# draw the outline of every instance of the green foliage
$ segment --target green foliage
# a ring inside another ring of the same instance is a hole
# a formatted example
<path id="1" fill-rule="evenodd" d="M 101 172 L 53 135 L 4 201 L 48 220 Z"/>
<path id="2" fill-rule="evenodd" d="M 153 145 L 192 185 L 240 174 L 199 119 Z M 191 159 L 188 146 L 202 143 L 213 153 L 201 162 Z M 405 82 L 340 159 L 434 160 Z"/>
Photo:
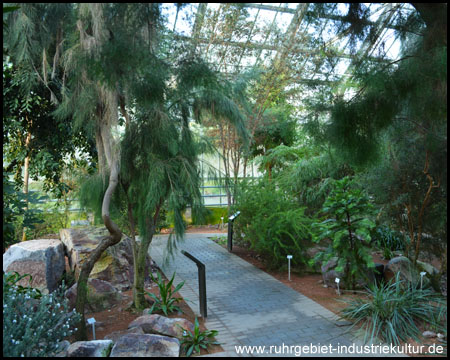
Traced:
<path id="1" fill-rule="evenodd" d="M 175 276 L 175 272 L 171 278 L 166 284 L 159 272 L 157 272 L 157 279 L 154 278 L 152 274 L 150 274 L 152 281 L 156 283 L 159 289 L 159 297 L 151 293 L 146 292 L 155 302 L 149 310 L 149 314 L 158 311 L 162 311 L 167 317 L 169 313 L 176 311 L 181 312 L 181 310 L 178 306 L 174 305 L 182 300 L 182 298 L 172 296 L 184 286 L 184 281 L 180 283 L 172 290 L 172 286 Z"/>
<path id="2" fill-rule="evenodd" d="M 372 229 L 371 234 L 371 238 L 374 243 L 381 249 L 388 249 L 391 251 L 400 251 L 406 249 L 405 241 L 403 236 L 400 232 L 396 231 L 385 225 L 380 225 Z"/>
<path id="3" fill-rule="evenodd" d="M 41 211 L 37 209 L 27 209 L 27 205 L 25 200 L 28 195 L 28 200 L 29 204 L 36 203 L 38 198 L 35 195 L 30 193 L 26 195 L 22 192 L 16 189 L 15 184 L 9 180 L 9 173 L 3 171 L 3 249 L 11 245 L 20 241 L 18 234 L 24 226 L 33 230 L 36 224 L 42 223 L 42 220 L 38 217 Z"/>
<path id="4" fill-rule="evenodd" d="M 4 62 L 3 69 L 3 77 L 4 85 L 3 89 L 4 103 L 3 132 L 4 158 L 8 163 L 7 170 L 15 172 L 15 182 L 19 185 L 23 184 L 22 171 L 26 157 L 30 157 L 29 166 L 30 177 L 36 180 L 40 177 L 44 178 L 44 190 L 53 192 L 57 197 L 61 197 L 66 185 L 61 179 L 62 173 L 67 166 L 75 167 L 78 161 L 75 156 L 76 151 L 85 151 L 84 156 L 92 155 L 92 144 L 88 140 L 83 132 L 75 132 L 69 120 L 58 120 L 51 114 L 55 107 L 48 98 L 49 96 L 42 85 L 36 87 L 28 92 L 23 88 L 28 86 L 28 79 L 17 67 Z M 29 144 L 25 139 L 31 134 Z"/>
<path id="5" fill-rule="evenodd" d="M 3 274 L 3 356 L 9 357 L 32 356 L 54 356 L 60 349 L 58 343 L 72 334 L 71 326 L 80 320 L 81 316 L 68 310 L 68 299 L 64 298 L 65 284 L 50 295 L 42 295 L 41 299 L 36 299 L 38 293 L 35 289 L 12 286 L 10 274 Z"/>
<path id="6" fill-rule="evenodd" d="M 183 328 L 179 325 L 184 331 L 183 337 L 180 343 L 182 349 L 188 358 L 195 353 L 200 353 L 200 347 L 208 351 L 208 345 L 219 345 L 218 341 L 213 341 L 213 338 L 218 334 L 218 330 L 212 330 L 200 331 L 199 322 L 196 316 L 194 326 L 194 330 L 193 334 L 190 330 Z"/>
<path id="7" fill-rule="evenodd" d="M 200 217 L 193 214 L 192 219 L 192 224 L 195 225 L 213 225 L 220 224 L 222 220 L 221 219 L 222 216 L 224 225 L 228 220 L 227 214 L 228 212 L 227 208 L 221 207 L 208 207 L 210 208 L 206 208 L 206 214 L 201 219 Z"/>
<path id="8" fill-rule="evenodd" d="M 341 311 L 341 316 L 355 322 L 352 326 L 361 325 L 365 332 L 365 341 L 373 342 L 380 336 L 382 340 L 395 345 L 400 345 L 400 341 L 407 341 L 411 338 L 417 341 L 420 334 L 418 326 L 418 321 L 440 327 L 443 321 L 446 321 L 446 300 L 429 289 L 417 289 L 416 284 L 409 283 L 408 286 L 402 286 L 398 275 L 386 284 L 375 285 L 367 291 L 367 299 L 358 299 L 346 302 L 350 305 Z"/>
<path id="9" fill-rule="evenodd" d="M 286 104 L 282 105 L 279 105 L 269 109 L 263 114 L 262 120 L 258 125 L 255 131 L 252 144 L 250 151 L 252 156 L 263 155 L 269 150 L 281 145 L 290 146 L 294 143 L 296 135 L 295 126 L 296 128 L 296 119 L 291 116 L 292 111 L 292 107 Z"/>
<path id="10" fill-rule="evenodd" d="M 18 293 L 32 293 L 30 296 L 35 299 L 41 299 L 42 295 L 39 289 L 32 289 L 31 286 L 24 287 L 21 285 L 17 284 L 19 281 L 29 276 L 29 283 L 31 284 L 32 280 L 32 276 L 29 274 L 20 275 L 18 272 L 14 271 L 15 272 L 9 272 L 3 275 L 4 287 L 7 293 L 14 290 Z"/>
<path id="11" fill-rule="evenodd" d="M 306 263 L 304 251 L 311 238 L 310 228 L 311 224 L 311 219 L 304 215 L 305 208 L 299 206 L 289 194 L 280 189 L 272 182 L 263 178 L 259 183 L 254 185 L 246 184 L 238 197 L 236 207 L 241 213 L 234 223 L 234 231 L 237 238 L 242 235 L 251 248 L 260 254 L 267 265 L 271 268 L 277 268 L 286 264 L 286 255 L 293 255 L 292 265 L 300 265 Z"/>
<path id="12" fill-rule="evenodd" d="M 326 239 L 331 239 L 332 243 L 326 251 L 318 253 L 314 259 L 310 262 L 311 265 L 322 259 L 324 265 L 334 256 L 338 256 L 338 265 L 336 270 L 340 272 L 344 272 L 344 286 L 355 289 L 357 277 L 366 277 L 368 267 L 373 268 L 374 264 L 371 255 L 367 248 L 371 240 L 370 230 L 375 227 L 375 224 L 370 218 L 373 213 L 373 205 L 371 205 L 367 196 L 359 189 L 355 188 L 355 184 L 348 176 L 343 179 L 335 182 L 335 187 L 328 197 L 323 206 L 322 210 L 327 219 L 315 225 L 317 232 L 316 242 Z"/>

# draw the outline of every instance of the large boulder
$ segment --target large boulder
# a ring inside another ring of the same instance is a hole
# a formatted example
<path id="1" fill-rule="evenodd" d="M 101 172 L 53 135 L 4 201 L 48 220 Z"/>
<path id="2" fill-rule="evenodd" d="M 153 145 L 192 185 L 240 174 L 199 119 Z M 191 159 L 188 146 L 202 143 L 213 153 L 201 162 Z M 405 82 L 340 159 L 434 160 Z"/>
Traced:
<path id="1" fill-rule="evenodd" d="M 338 258 L 333 256 L 326 264 L 321 266 L 321 270 L 323 279 L 323 283 L 329 287 L 337 288 L 336 278 L 339 278 L 341 280 L 340 285 L 340 289 L 345 289 L 346 287 L 343 281 L 344 276 L 344 272 L 339 271 L 335 270 L 338 264 Z M 356 286 L 359 288 L 363 288 L 372 284 L 379 284 L 383 278 L 384 268 L 384 264 L 375 264 L 375 268 L 367 268 L 356 280 Z"/>
<path id="2" fill-rule="evenodd" d="M 111 349 L 113 345 L 113 340 L 93 340 L 91 341 L 78 341 L 71 344 L 67 350 L 67 357 L 107 357 L 110 355 Z"/>
<path id="3" fill-rule="evenodd" d="M 342 279 L 343 277 L 343 273 L 341 272 L 336 271 L 335 268 L 337 267 L 338 259 L 337 257 L 332 257 L 326 264 L 321 266 L 321 270 L 323 278 L 323 283 L 329 287 L 337 288 L 337 283 L 336 285 L 335 279 L 338 278 Z"/>
<path id="4" fill-rule="evenodd" d="M 17 271 L 20 274 L 31 274 L 32 278 L 31 286 L 40 290 L 44 293 L 52 292 L 56 289 L 65 269 L 64 248 L 62 242 L 56 239 L 38 239 L 21 242 L 13 245 L 3 254 L 3 272 Z M 29 276 L 18 282 L 19 285 L 25 286 L 29 286 Z"/>
<path id="5" fill-rule="evenodd" d="M 97 279 L 89 279 L 88 282 L 87 307 L 90 311 L 95 312 L 102 311 L 106 309 L 110 309 L 114 305 L 120 302 L 124 298 L 113 285 L 109 282 Z M 65 294 L 69 301 L 69 310 L 75 307 L 77 291 L 77 282 L 72 287 L 67 290 Z"/>
<path id="6" fill-rule="evenodd" d="M 125 335 L 132 334 L 136 334 L 143 335 L 145 334 L 141 327 L 134 327 L 132 328 L 113 332 L 109 334 L 104 337 L 105 340 L 111 340 L 115 343 L 117 343 L 120 338 Z"/>
<path id="7" fill-rule="evenodd" d="M 140 327 L 147 334 L 158 334 L 167 336 L 176 337 L 182 340 L 183 334 L 182 328 L 189 330 L 193 333 L 194 331 L 194 324 L 186 319 L 180 318 L 169 318 L 156 314 L 150 315 L 143 315 L 134 320 L 129 326 L 129 328 Z"/>
<path id="8" fill-rule="evenodd" d="M 120 290 L 126 290 L 132 287 L 134 272 L 133 268 L 132 247 L 132 240 L 127 237 L 123 237 L 119 243 L 113 246 L 108 247 L 101 257 L 95 264 L 90 274 L 90 278 L 104 280 L 109 282 Z M 103 227 L 86 227 L 82 228 L 61 229 L 60 234 L 61 240 L 65 247 L 69 260 L 70 269 L 75 272 L 75 278 L 78 279 L 81 267 L 83 263 L 104 237 L 109 236 L 108 231 Z M 149 277 L 148 272 L 151 264 L 149 256 L 147 256 L 145 269 L 146 269 L 145 279 L 149 283 Z"/>
<path id="9" fill-rule="evenodd" d="M 404 281 L 408 283 L 413 283 L 417 284 L 420 280 L 420 275 L 418 269 L 414 267 L 413 263 L 406 257 L 400 256 L 391 259 L 385 267 L 384 274 L 385 279 L 388 281 L 396 277 L 397 272 L 399 275 L 399 279 Z"/>
<path id="10" fill-rule="evenodd" d="M 136 334 L 128 334 L 119 338 L 119 339 L 115 344 L 110 354 L 110 357 L 178 357 L 180 352 L 180 343 L 178 339 L 159 335 L 147 334 L 142 335 Z"/>

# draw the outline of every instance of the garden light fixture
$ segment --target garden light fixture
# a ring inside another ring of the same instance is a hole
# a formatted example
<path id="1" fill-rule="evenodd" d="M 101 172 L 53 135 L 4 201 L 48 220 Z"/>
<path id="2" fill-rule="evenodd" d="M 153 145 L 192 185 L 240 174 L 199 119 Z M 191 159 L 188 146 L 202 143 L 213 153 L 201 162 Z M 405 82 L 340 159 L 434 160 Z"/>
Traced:
<path id="1" fill-rule="evenodd" d="M 288 280 L 291 281 L 290 276 L 290 260 L 292 259 L 292 255 L 287 255 L 288 263 Z"/>
<path id="2" fill-rule="evenodd" d="M 337 284 L 338 294 L 340 297 L 341 294 L 340 293 L 339 282 L 340 284 L 340 279 L 336 277 L 335 281 Z"/>
<path id="3" fill-rule="evenodd" d="M 87 319 L 88 324 L 91 324 L 92 325 L 93 335 L 93 340 L 96 340 L 95 333 L 95 322 L 96 322 L 95 318 L 92 317 L 92 318 Z"/>
<path id="4" fill-rule="evenodd" d="M 420 271 L 421 281 L 421 289 L 422 291 L 423 281 L 423 276 L 426 275 L 427 272 L 425 271 L 421 272 Z"/>

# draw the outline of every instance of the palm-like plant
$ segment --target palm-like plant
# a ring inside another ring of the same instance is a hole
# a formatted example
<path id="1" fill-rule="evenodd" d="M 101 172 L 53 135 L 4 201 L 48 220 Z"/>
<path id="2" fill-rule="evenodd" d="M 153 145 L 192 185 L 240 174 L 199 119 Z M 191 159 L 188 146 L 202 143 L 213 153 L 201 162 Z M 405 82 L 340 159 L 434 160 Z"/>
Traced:
<path id="1" fill-rule="evenodd" d="M 184 281 L 180 283 L 172 290 L 172 286 L 175 276 L 175 272 L 171 279 L 165 284 L 160 273 L 157 272 L 157 279 L 154 278 L 152 274 L 150 274 L 151 279 L 156 283 L 159 289 L 160 296 L 158 297 L 150 292 L 145 292 L 155 301 L 149 311 L 149 315 L 155 311 L 162 311 L 167 317 L 169 313 L 176 311 L 183 312 L 178 306 L 174 305 L 183 299 L 179 297 L 174 297 L 174 293 L 180 290 L 184 284 Z"/>

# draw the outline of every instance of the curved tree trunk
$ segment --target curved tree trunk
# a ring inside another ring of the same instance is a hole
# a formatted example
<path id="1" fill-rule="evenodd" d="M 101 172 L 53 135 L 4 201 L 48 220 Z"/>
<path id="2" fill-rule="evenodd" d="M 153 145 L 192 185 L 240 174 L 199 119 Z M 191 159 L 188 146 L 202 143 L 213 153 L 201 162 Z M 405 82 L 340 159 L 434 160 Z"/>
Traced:
<path id="1" fill-rule="evenodd" d="M 103 198 L 102 209 L 102 218 L 106 227 L 111 235 L 103 239 L 82 265 L 77 283 L 77 291 L 76 310 L 82 317 L 77 329 L 76 336 L 77 341 L 87 340 L 87 334 L 84 313 L 85 305 L 87 298 L 87 288 L 89 276 L 96 262 L 107 248 L 120 242 L 122 236 L 122 232 L 115 223 L 111 220 L 109 212 L 110 202 L 113 194 L 118 184 L 119 172 L 119 162 L 117 150 L 114 146 L 114 140 L 106 123 L 100 124 L 100 133 L 103 144 L 105 156 L 110 167 L 110 174 L 108 187 Z"/>

